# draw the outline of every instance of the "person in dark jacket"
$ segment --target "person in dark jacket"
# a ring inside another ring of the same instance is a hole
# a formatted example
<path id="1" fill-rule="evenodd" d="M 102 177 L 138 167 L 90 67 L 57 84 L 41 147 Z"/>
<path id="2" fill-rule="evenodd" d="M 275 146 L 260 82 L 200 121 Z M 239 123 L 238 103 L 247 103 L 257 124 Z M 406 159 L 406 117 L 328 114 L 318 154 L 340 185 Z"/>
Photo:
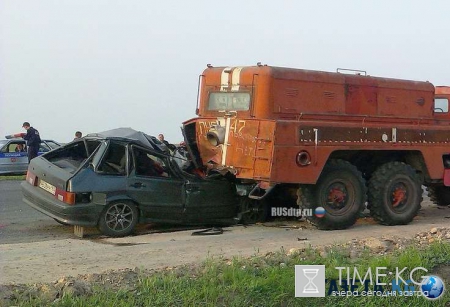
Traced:
<path id="1" fill-rule="evenodd" d="M 41 142 L 41 139 L 39 133 L 35 128 L 31 127 L 29 122 L 24 122 L 22 127 L 27 131 L 25 136 L 22 138 L 27 141 L 28 155 L 28 163 L 30 163 L 31 159 L 35 158 L 38 154 L 38 150 Z"/>
<path id="2" fill-rule="evenodd" d="M 167 148 L 171 151 L 172 151 L 176 150 L 176 146 L 172 144 L 171 144 L 167 141 L 165 139 L 163 134 L 159 134 L 158 137 L 159 141 L 167 146 Z"/>

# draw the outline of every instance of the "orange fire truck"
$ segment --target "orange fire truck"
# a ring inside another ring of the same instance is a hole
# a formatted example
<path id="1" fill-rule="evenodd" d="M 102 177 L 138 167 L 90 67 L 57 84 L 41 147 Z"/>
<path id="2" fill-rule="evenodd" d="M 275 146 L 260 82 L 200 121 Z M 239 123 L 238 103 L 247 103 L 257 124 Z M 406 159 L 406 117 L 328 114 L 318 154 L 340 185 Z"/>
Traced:
<path id="1" fill-rule="evenodd" d="M 366 206 L 375 220 L 386 225 L 408 224 L 417 215 L 422 199 L 422 185 L 427 185 L 431 198 L 439 205 L 450 204 L 450 148 L 450 114 L 449 109 L 450 87 L 434 87 L 432 83 L 369 76 L 363 71 L 352 73 L 315 71 L 267 66 L 259 64 L 251 67 L 209 67 L 200 75 L 196 117 L 183 123 L 184 136 L 195 165 L 229 175 L 237 184 L 244 216 L 253 221 L 265 217 L 268 205 L 298 205 L 304 209 L 325 209 L 325 216 L 313 215 L 306 217 L 320 229 L 342 229 L 353 225 Z"/>

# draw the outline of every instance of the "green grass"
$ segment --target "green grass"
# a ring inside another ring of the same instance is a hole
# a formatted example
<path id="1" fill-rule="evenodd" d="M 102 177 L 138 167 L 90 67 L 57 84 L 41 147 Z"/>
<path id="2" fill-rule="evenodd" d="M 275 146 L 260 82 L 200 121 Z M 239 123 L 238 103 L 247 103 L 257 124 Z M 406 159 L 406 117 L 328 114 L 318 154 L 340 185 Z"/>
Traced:
<path id="1" fill-rule="evenodd" d="M 25 180 L 26 178 L 26 176 L 24 175 L 0 175 L 0 181 L 5 180 Z"/>
<path id="2" fill-rule="evenodd" d="M 200 266 L 188 266 L 169 271 L 161 271 L 148 276 L 142 276 L 134 289 L 117 291 L 94 288 L 92 295 L 80 297 L 66 295 L 50 305 L 53 306 L 181 306 L 347 306 L 450 306 L 450 288 L 438 301 L 430 301 L 422 297 L 339 297 L 327 296 L 323 298 L 294 298 L 294 264 L 326 264 L 326 278 L 338 278 L 337 271 L 333 267 L 338 266 L 357 267 L 360 272 L 365 272 L 370 267 L 374 273 L 376 267 L 385 266 L 390 270 L 407 267 L 408 277 L 411 268 L 418 266 L 431 270 L 439 265 L 450 264 L 450 243 L 434 243 L 423 249 L 413 246 L 387 255 L 375 256 L 367 252 L 357 259 L 349 259 L 347 249 L 337 246 L 329 250 L 326 258 L 322 258 L 315 249 L 307 249 L 299 253 L 287 256 L 283 251 L 266 256 L 255 256 L 249 259 L 235 258 L 231 260 L 219 259 L 210 259 Z M 50 303 L 34 298 L 15 302 L 11 305 L 26 306 L 42 306 Z M 422 272 L 418 272 L 415 277 L 419 280 Z M 387 282 L 393 277 L 380 280 Z"/>

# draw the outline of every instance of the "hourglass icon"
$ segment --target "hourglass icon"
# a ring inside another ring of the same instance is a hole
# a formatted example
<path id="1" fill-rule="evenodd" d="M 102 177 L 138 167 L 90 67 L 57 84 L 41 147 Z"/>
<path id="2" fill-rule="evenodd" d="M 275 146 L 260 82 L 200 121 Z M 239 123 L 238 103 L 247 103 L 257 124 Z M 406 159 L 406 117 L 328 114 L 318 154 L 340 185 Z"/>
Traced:
<path id="1" fill-rule="evenodd" d="M 319 290 L 317 286 L 312 282 L 313 280 L 318 274 L 319 269 L 303 269 L 303 273 L 304 275 L 309 281 L 305 286 L 303 289 L 303 293 L 319 293 Z"/>

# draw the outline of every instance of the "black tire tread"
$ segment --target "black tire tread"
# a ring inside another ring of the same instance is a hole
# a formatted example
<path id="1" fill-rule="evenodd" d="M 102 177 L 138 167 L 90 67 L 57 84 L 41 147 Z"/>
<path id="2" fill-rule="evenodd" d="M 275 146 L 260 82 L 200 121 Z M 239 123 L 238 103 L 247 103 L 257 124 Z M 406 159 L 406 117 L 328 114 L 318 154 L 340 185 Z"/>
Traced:
<path id="1" fill-rule="evenodd" d="M 326 176 L 329 172 L 339 170 L 345 170 L 351 172 L 357 179 L 362 190 L 362 198 L 357 214 L 348 217 L 348 219 L 339 223 L 329 219 L 323 218 L 319 218 L 314 215 L 311 217 L 306 217 L 307 221 L 322 230 L 334 230 L 345 229 L 355 224 L 360 214 L 364 211 L 367 198 L 367 189 L 366 184 L 361 172 L 353 165 L 347 161 L 339 159 L 330 160 L 324 168 L 321 177 Z M 301 208 L 310 209 L 314 209 L 318 206 L 314 195 L 316 186 L 312 185 L 301 185 L 297 194 L 298 196 L 298 203 Z"/>
<path id="2" fill-rule="evenodd" d="M 396 225 L 404 225 L 410 223 L 418 213 L 421 207 L 420 203 L 422 202 L 421 180 L 420 177 L 411 166 L 402 162 L 396 162 L 387 163 L 379 167 L 373 174 L 369 183 L 369 204 L 370 214 L 378 223 L 389 226 Z M 414 210 L 410 216 L 400 223 L 389 216 L 384 205 L 378 202 L 377 199 L 382 199 L 382 194 L 387 181 L 392 174 L 397 174 L 399 173 L 403 173 L 408 175 L 418 184 L 420 192 L 419 200 L 419 204 Z"/>
<path id="3" fill-rule="evenodd" d="M 126 200 L 122 201 L 115 201 L 110 203 L 106 205 L 100 216 L 99 221 L 97 226 L 100 231 L 105 235 L 112 237 L 122 237 L 130 235 L 134 230 L 134 229 L 138 222 L 139 216 L 139 211 L 137 207 L 133 202 Z M 132 208 L 135 214 L 132 225 L 127 231 L 119 232 L 115 232 L 108 228 L 103 221 L 104 221 L 104 215 L 108 208 L 112 206 L 117 203 L 125 203 Z"/>
<path id="4" fill-rule="evenodd" d="M 428 195 L 431 201 L 438 206 L 442 207 L 446 207 L 450 205 L 450 187 L 442 186 L 427 186 L 426 188 L 428 192 Z"/>
<path id="5" fill-rule="evenodd" d="M 247 202 L 244 204 L 240 204 L 245 206 L 244 207 L 246 208 L 242 208 L 240 209 L 247 210 L 250 208 L 255 208 L 259 211 L 258 214 L 256 214 L 244 213 L 241 218 L 240 222 L 245 225 L 249 225 L 257 223 L 264 222 L 268 219 L 269 209 L 268 203 L 264 200 L 256 200 L 250 199 L 246 198 L 248 199 L 241 200 L 241 202 Z"/>

